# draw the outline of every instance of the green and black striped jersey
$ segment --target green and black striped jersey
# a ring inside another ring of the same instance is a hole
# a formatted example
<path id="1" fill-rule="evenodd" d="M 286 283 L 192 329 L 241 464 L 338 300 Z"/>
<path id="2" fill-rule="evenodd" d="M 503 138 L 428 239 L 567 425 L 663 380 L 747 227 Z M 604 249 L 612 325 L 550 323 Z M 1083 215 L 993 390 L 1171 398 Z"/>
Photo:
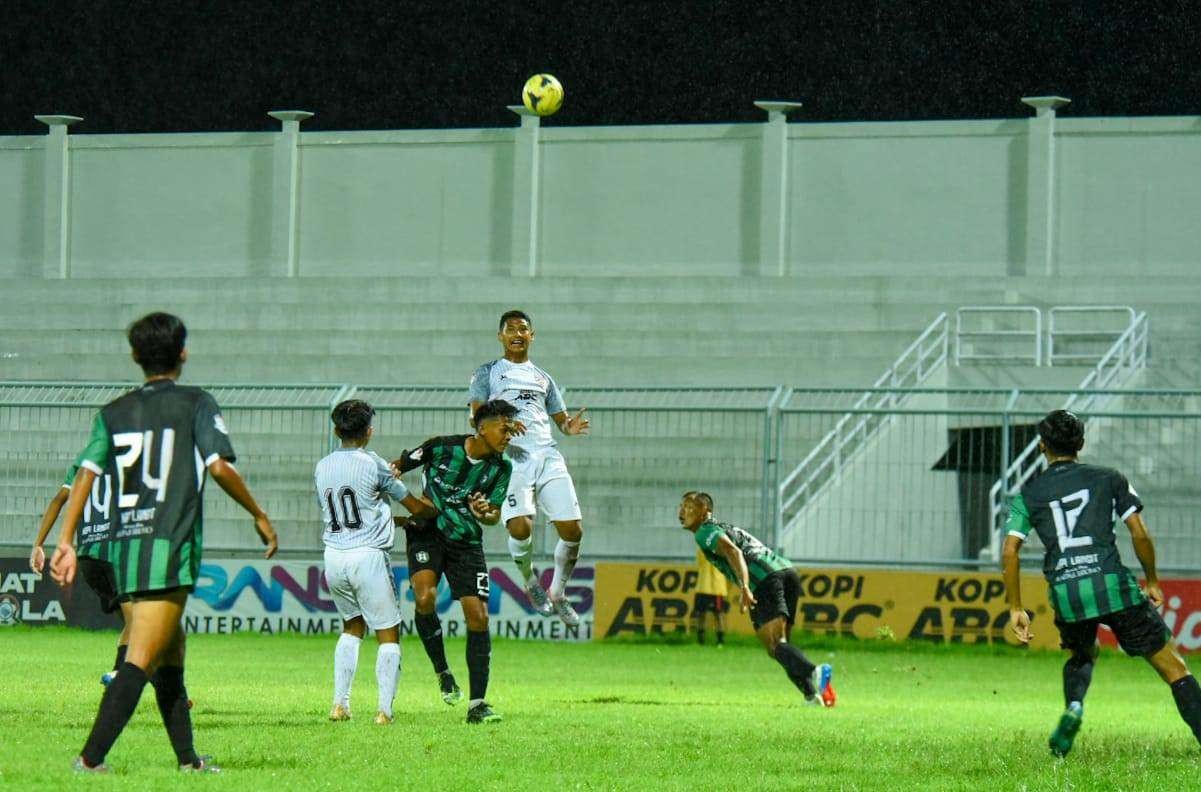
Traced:
<path id="1" fill-rule="evenodd" d="M 405 452 L 395 463 L 403 473 L 423 466 L 423 492 L 439 512 L 434 520 L 435 526 L 448 540 L 471 545 L 482 545 L 482 527 L 467 505 L 470 496 L 478 492 L 492 505 L 501 506 L 507 491 L 512 469 L 512 463 L 502 455 L 489 456 L 478 460 L 468 456 L 464 444 L 471 435 L 456 435 L 431 438 L 415 449 Z"/>
<path id="2" fill-rule="evenodd" d="M 750 588 L 753 593 L 764 579 L 773 573 L 791 568 L 791 563 L 785 558 L 764 545 L 754 536 L 742 529 L 729 524 L 714 522 L 704 522 L 695 533 L 695 541 L 707 559 L 729 580 L 736 586 L 742 585 L 736 572 L 718 549 L 721 536 L 726 536 L 742 553 L 748 569 Z"/>
<path id="3" fill-rule="evenodd" d="M 85 503 L 79 526 L 76 533 L 77 553 L 82 556 L 97 557 L 100 543 L 108 540 L 111 530 L 111 522 L 109 517 L 112 492 L 110 474 L 96 476 L 90 493 Z M 82 460 L 83 451 L 66 473 L 62 487 L 68 490 L 72 487 Z"/>
<path id="4" fill-rule="evenodd" d="M 1115 523 L 1143 509 L 1143 504 L 1124 476 L 1116 470 L 1070 461 L 1059 461 L 1024 485 L 1011 504 L 1010 516 L 1006 527 L 1009 535 L 1025 539 L 1033 528 L 1046 548 L 1043 570 L 1050 587 L 1051 603 L 1060 617 L 1067 622 L 1082 621 L 1125 609 L 1142 602 L 1144 598 L 1132 573 L 1122 564 L 1116 544 Z"/>
<path id="5" fill-rule="evenodd" d="M 201 561 L 203 492 L 206 468 L 220 458 L 233 462 L 235 457 L 222 416 L 213 397 L 202 389 L 177 385 L 171 380 L 158 378 L 102 407 L 94 421 L 90 440 L 78 464 L 111 482 L 110 494 L 102 504 L 107 507 L 108 535 L 87 554 L 113 565 L 119 593 L 124 594 L 194 586 Z"/>

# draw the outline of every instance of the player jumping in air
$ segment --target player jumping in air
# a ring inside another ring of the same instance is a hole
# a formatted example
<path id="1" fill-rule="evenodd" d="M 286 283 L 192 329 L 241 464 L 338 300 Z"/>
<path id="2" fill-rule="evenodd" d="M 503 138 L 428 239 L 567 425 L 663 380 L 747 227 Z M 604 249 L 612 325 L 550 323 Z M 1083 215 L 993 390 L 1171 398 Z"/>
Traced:
<path id="1" fill-rule="evenodd" d="M 499 722 L 502 718 L 486 703 L 491 647 L 487 606 L 491 588 L 487 563 L 482 546 L 482 525 L 495 525 L 501 519 L 501 504 L 509 487 L 512 465 L 504 455 L 512 434 L 516 408 L 500 399 L 486 402 L 473 412 L 476 434 L 431 438 L 392 463 L 400 473 L 423 467 L 424 495 L 438 512 L 434 519 L 416 520 L 406 526 L 407 557 L 415 601 L 415 627 L 438 677 L 443 698 L 449 705 L 462 698 L 445 658 L 441 625 L 435 608 L 438 579 L 445 574 L 453 598 L 460 601 L 467 628 L 466 659 L 471 687 L 467 723 Z"/>
<path id="2" fill-rule="evenodd" d="M 373 433 L 374 409 L 364 401 L 351 399 L 337 404 L 330 415 L 342 447 L 318 461 L 315 472 L 316 493 L 324 523 L 324 573 L 329 590 L 344 624 L 334 652 L 334 699 L 329 718 L 333 721 L 350 720 L 350 686 L 356 671 L 361 643 L 367 627 L 375 631 L 379 646 L 376 665 L 378 704 L 375 724 L 386 725 L 393 721 L 392 706 L 400 670 L 399 626 L 401 618 L 389 556 L 394 541 L 395 525 L 388 498 L 397 500 L 411 512 L 423 512 L 428 507 L 395 477 L 387 461 L 365 449 Z"/>
<path id="3" fill-rule="evenodd" d="M 1154 548 L 1141 515 L 1143 504 L 1124 476 L 1113 469 L 1078 463 L 1077 455 L 1084 443 L 1084 425 L 1077 416 L 1065 410 L 1055 410 L 1039 422 L 1040 449 L 1048 461 L 1048 469 L 1024 485 L 1012 504 L 1003 551 L 1003 565 L 1012 629 L 1023 644 L 1031 640 L 1030 619 L 1021 602 L 1019 550 L 1031 530 L 1036 530 L 1046 549 L 1043 567 L 1062 647 L 1072 653 L 1063 670 L 1065 711 L 1048 741 L 1052 754 L 1062 757 L 1069 752 L 1082 721 L 1084 701 L 1098 653 L 1096 639 L 1099 624 L 1109 626 L 1126 654 L 1144 657 L 1170 687 L 1181 716 L 1201 742 L 1201 689 L 1172 643 L 1170 633 L 1157 609 L 1164 601 L 1157 574 Z M 1134 549 L 1146 577 L 1145 594 L 1121 560 L 1115 542 L 1114 519 L 1122 519 L 1131 533 Z"/>
<path id="4" fill-rule="evenodd" d="M 108 503 L 109 534 L 97 547 L 95 556 L 112 564 L 118 596 L 130 603 L 128 652 L 115 680 L 106 688 L 92 730 L 74 767 L 77 772 L 108 772 L 104 759 L 133 714 L 147 681 L 154 687 L 158 706 L 181 770 L 213 772 L 219 769 L 195 752 L 184 681 L 182 616 L 187 597 L 197 582 L 201 558 L 203 488 L 206 470 L 228 494 L 252 515 L 269 559 L 277 550 L 276 532 L 232 464 L 235 458 L 223 418 L 213 397 L 202 389 L 176 385 L 186 358 L 186 328 L 176 316 L 155 312 L 136 321 L 127 332 L 133 355 L 146 376 L 143 386 L 114 400 L 98 412 L 69 497 L 58 544 L 51 561 L 52 577 L 62 586 L 73 582 L 79 566 L 74 544 L 76 530 L 97 476 L 109 476 L 114 492 Z"/>
<path id="5" fill-rule="evenodd" d="M 545 616 L 555 611 L 567 626 L 579 625 L 579 616 L 566 598 L 565 589 L 577 563 L 582 536 L 581 515 L 573 482 L 549 428 L 552 419 L 564 435 L 588 435 L 589 425 L 582 409 L 569 418 L 560 392 L 552 377 L 529 360 L 529 348 L 535 338 L 532 322 L 524 312 L 513 310 L 501 315 L 498 334 L 504 357 L 479 367 L 472 376 L 468 397 L 473 414 L 480 404 L 491 399 L 502 399 L 518 407 L 517 432 L 508 451 L 513 463 L 512 479 L 501 510 L 509 535 L 509 551 L 524 580 L 524 585 L 534 607 Z M 532 527 L 537 508 L 552 521 L 560 538 L 554 551 L 554 573 L 548 595 L 537 579 L 532 564 Z"/>
<path id="6" fill-rule="evenodd" d="M 678 517 L 683 529 L 693 533 L 696 542 L 708 561 L 741 590 L 741 611 L 751 610 L 751 619 L 757 635 L 768 654 L 784 668 L 788 677 L 802 693 L 809 704 L 833 707 L 838 699 L 832 683 L 833 668 L 828 664 L 814 665 L 800 649 L 789 643 L 801 587 L 800 579 L 789 561 L 765 546 L 751 534 L 730 524 L 715 522 L 712 517 L 713 501 L 707 493 L 691 491 L 685 493 L 679 507 Z"/>

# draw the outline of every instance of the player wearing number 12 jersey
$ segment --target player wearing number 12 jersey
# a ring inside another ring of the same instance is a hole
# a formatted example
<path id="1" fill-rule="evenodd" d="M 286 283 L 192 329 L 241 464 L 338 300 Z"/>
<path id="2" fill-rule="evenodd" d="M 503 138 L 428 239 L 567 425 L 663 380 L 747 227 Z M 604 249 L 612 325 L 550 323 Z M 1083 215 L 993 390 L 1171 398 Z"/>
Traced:
<path id="1" fill-rule="evenodd" d="M 375 631 L 379 646 L 377 657 L 378 708 L 374 723 L 385 726 L 393 721 L 392 707 L 400 669 L 399 625 L 401 618 L 389 558 L 396 530 L 388 499 L 398 500 L 411 512 L 424 510 L 424 504 L 397 479 L 386 461 L 365 448 L 373 434 L 374 409 L 364 401 L 353 399 L 337 404 L 330 415 L 342 447 L 317 462 L 315 473 L 316 494 L 324 522 L 324 573 L 329 590 L 343 621 L 343 629 L 335 648 L 333 704 L 330 721 L 350 720 L 350 690 L 357 666 L 360 646 L 367 626 Z"/>
<path id="2" fill-rule="evenodd" d="M 1032 529 L 1037 532 L 1045 548 L 1044 571 L 1063 648 L 1072 652 L 1063 669 L 1065 710 L 1048 743 L 1053 754 L 1063 756 L 1069 752 L 1082 721 L 1084 698 L 1090 684 L 1097 653 L 1096 638 L 1099 625 L 1109 626 L 1126 654 L 1144 657 L 1170 686 L 1181 716 L 1201 742 L 1201 689 L 1171 642 L 1170 633 L 1156 608 L 1162 605 L 1163 595 L 1158 581 L 1154 548 L 1141 515 L 1144 504 L 1123 475 L 1112 469 L 1078 463 L 1077 456 L 1084 443 L 1084 423 L 1067 410 L 1055 410 L 1039 423 L 1040 448 L 1049 465 L 1045 471 L 1025 484 L 1012 503 L 1003 552 L 1003 564 L 1012 629 L 1023 644 L 1031 639 L 1030 619 L 1021 602 L 1019 549 Z M 1120 518 L 1131 532 L 1134 549 L 1146 576 L 1145 595 L 1118 555 L 1114 526 Z"/>

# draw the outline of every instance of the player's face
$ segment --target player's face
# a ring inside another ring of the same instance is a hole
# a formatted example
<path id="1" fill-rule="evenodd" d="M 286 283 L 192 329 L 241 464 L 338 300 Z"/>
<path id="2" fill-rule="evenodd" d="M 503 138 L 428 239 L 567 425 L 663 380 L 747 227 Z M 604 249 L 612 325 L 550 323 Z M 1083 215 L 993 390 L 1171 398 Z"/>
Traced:
<path id="1" fill-rule="evenodd" d="M 517 318 L 507 319 L 504 326 L 498 334 L 498 338 L 506 353 L 512 352 L 517 353 L 527 352 L 534 338 L 534 331 L 527 320 Z"/>
<path id="2" fill-rule="evenodd" d="M 478 430 L 479 434 L 494 454 L 502 454 L 506 449 L 513 434 L 513 423 L 511 419 L 497 417 L 486 420 Z"/>
<path id="3" fill-rule="evenodd" d="M 686 498 L 681 501 L 678 513 L 678 518 L 683 528 L 690 529 L 695 528 L 703 522 L 706 515 L 704 506 L 693 500 Z"/>

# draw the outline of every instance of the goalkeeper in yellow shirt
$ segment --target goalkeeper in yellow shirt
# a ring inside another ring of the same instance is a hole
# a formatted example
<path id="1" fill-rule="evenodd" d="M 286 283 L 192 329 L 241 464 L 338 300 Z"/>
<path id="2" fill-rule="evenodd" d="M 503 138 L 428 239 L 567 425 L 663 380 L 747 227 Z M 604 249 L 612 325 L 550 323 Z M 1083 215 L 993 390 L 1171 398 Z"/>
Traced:
<path id="1" fill-rule="evenodd" d="M 729 602 L 727 596 L 727 582 L 722 574 L 704 555 L 698 548 L 696 556 L 698 572 L 692 613 L 698 644 L 705 644 L 705 614 L 712 613 L 715 627 L 716 643 L 720 648 L 724 643 L 724 614 L 729 610 Z"/>

